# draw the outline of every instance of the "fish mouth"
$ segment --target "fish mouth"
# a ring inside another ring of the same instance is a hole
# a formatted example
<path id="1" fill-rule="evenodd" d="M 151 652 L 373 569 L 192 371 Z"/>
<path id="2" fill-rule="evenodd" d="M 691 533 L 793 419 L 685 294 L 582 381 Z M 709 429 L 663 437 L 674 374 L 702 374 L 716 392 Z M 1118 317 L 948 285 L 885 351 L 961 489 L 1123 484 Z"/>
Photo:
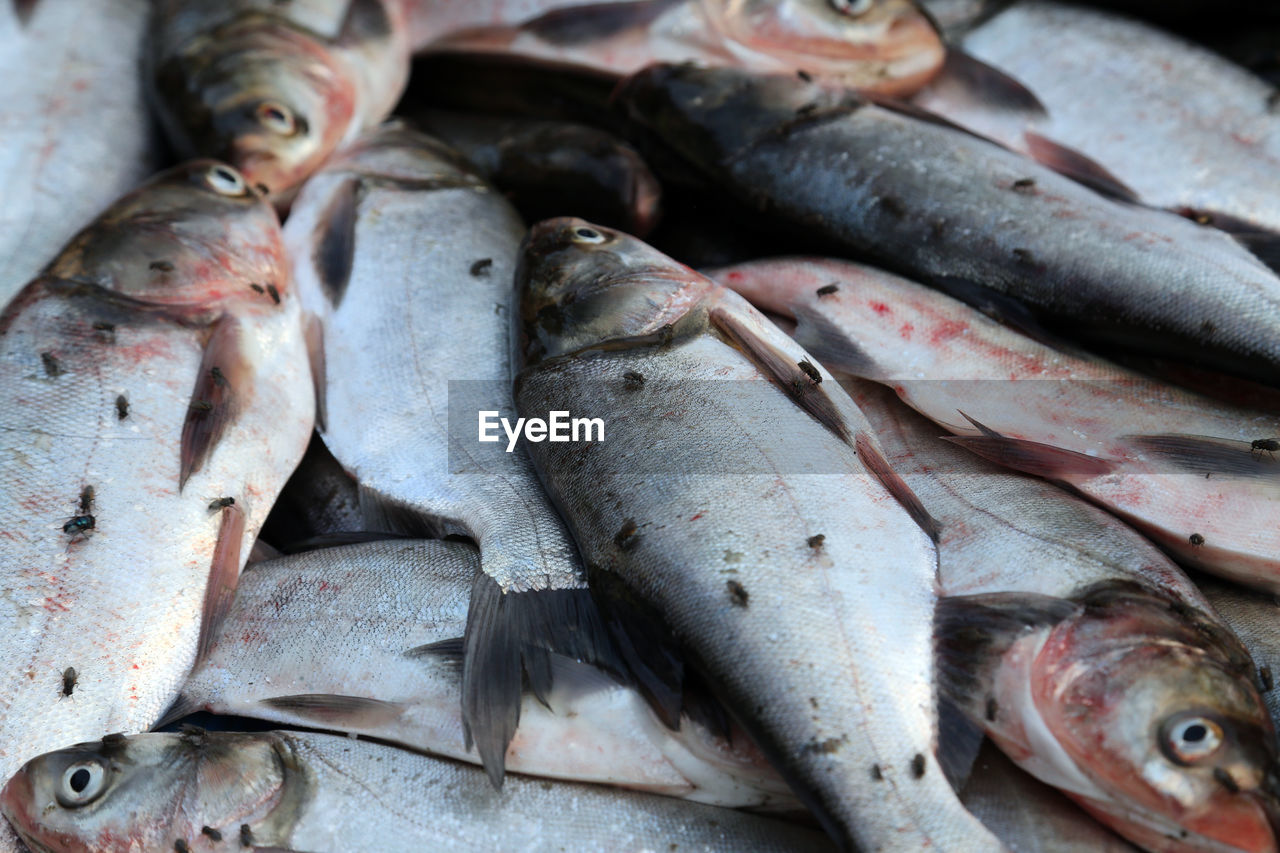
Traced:
<path id="1" fill-rule="evenodd" d="M 10 826 L 32 853 L 55 853 L 54 849 L 40 841 L 28 828 L 34 826 L 30 808 L 34 801 L 34 792 L 24 768 L 13 775 L 0 793 L 0 812 L 8 822 Z"/>
<path id="2" fill-rule="evenodd" d="M 1258 792 L 1237 794 L 1225 807 L 1212 809 L 1200 817 L 1179 822 L 1166 815 L 1145 811 L 1137 812 L 1120 809 L 1115 805 L 1072 794 L 1072 799 L 1097 819 L 1121 835 L 1146 849 L 1160 853 L 1276 853 L 1280 848 L 1280 805 L 1273 796 Z"/>

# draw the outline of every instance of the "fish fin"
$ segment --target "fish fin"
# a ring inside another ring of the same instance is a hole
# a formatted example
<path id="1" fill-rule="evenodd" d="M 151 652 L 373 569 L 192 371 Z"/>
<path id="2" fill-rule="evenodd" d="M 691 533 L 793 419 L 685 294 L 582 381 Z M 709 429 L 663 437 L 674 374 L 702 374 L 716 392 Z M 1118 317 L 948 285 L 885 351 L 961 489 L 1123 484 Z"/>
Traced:
<path id="1" fill-rule="evenodd" d="M 179 490 L 183 488 L 190 476 L 201 469 L 229 426 L 239 413 L 243 391 L 251 381 L 251 370 L 241 348 L 241 330 L 236 321 L 224 315 L 210 330 L 181 436 L 181 454 Z"/>
<path id="2" fill-rule="evenodd" d="M 1021 82 L 1005 72 L 978 59 L 960 48 L 949 45 L 943 67 L 931 85 L 937 85 L 942 77 L 946 82 L 960 87 L 985 106 L 1003 111 L 1020 113 L 1034 119 L 1046 118 L 1049 112 L 1035 94 Z"/>
<path id="3" fill-rule="evenodd" d="M 460 532 L 439 519 L 426 515 L 412 507 L 402 504 L 363 484 L 359 484 L 358 489 L 360 511 L 369 530 L 376 531 L 386 531 L 398 535 L 385 538 L 397 538 L 401 536 L 420 539 L 437 538 Z"/>
<path id="4" fill-rule="evenodd" d="M 1023 135 L 1027 150 L 1031 157 L 1048 168 L 1085 186 L 1110 199 L 1131 203 L 1139 203 L 1139 196 L 1103 166 L 1080 152 L 1058 143 L 1028 129 Z"/>
<path id="5" fill-rule="evenodd" d="M 1163 435 L 1126 435 L 1121 438 L 1141 451 L 1154 457 L 1157 461 L 1168 464 L 1177 470 L 1199 475 L 1217 475 L 1253 479 L 1275 478 L 1280 475 L 1280 463 L 1266 453 L 1254 451 L 1249 442 L 1194 435 L 1167 434 Z"/>
<path id="6" fill-rule="evenodd" d="M 336 39 L 337 43 L 344 46 L 352 45 L 358 46 L 373 40 L 385 40 L 391 36 L 393 25 L 384 0 L 351 0 L 347 6 L 347 14 Z"/>
<path id="7" fill-rule="evenodd" d="M 963 417 L 975 428 L 985 436 L 991 438 L 1004 438 L 1001 434 L 994 430 L 986 426 L 970 416 L 962 410 L 957 410 L 959 414 Z"/>
<path id="8" fill-rule="evenodd" d="M 938 598 L 934 615 L 934 634 L 939 702 L 945 701 L 980 725 L 986 703 L 991 671 L 1005 651 L 1019 638 L 1027 632 L 1058 623 L 1082 610 L 1080 605 L 1065 599 L 1032 593 L 1003 592 Z"/>
<path id="9" fill-rule="evenodd" d="M 519 32 L 532 34 L 548 44 L 563 47 L 575 46 L 618 36 L 627 31 L 644 29 L 670 7 L 684 0 L 632 0 L 632 2 L 605 2 L 572 6 L 567 8 L 554 9 L 518 25 Z"/>
<path id="10" fill-rule="evenodd" d="M 179 694 L 156 722 L 150 727 L 150 731 L 157 731 L 174 723 L 179 720 L 203 709 L 202 703 L 184 694 Z"/>
<path id="11" fill-rule="evenodd" d="M 968 715 L 948 699 L 939 696 L 938 707 L 938 735 L 935 755 L 944 774 L 954 790 L 960 791 L 969 777 L 985 736 L 982 728 L 970 719 Z"/>
<path id="12" fill-rule="evenodd" d="M 463 637 L 455 637 L 411 648 L 404 653 L 406 657 L 414 658 L 435 657 L 456 665 L 461 668 L 465 653 L 465 642 Z"/>
<path id="13" fill-rule="evenodd" d="M 723 705 L 714 695 L 710 689 L 697 674 L 691 672 L 686 675 L 682 708 L 683 716 L 713 734 L 718 735 L 727 741 L 732 739 L 732 724 L 731 719 Z"/>
<path id="14" fill-rule="evenodd" d="M 308 313 L 304 316 L 303 326 L 304 338 L 309 358 L 315 404 L 315 429 L 323 434 L 327 426 L 327 407 L 326 403 L 327 379 L 327 371 L 324 344 L 324 328 L 322 320 L 314 314 Z"/>
<path id="15" fill-rule="evenodd" d="M 932 111 L 910 101 L 905 101 L 893 96 L 867 91 L 858 91 L 858 96 L 876 106 L 918 121 L 930 123 L 1003 148 L 1000 144 L 989 138 L 955 122 L 938 113 Z"/>
<path id="16" fill-rule="evenodd" d="M 553 678 L 554 690 L 549 694 L 547 707 L 551 708 L 577 697 L 585 696 L 616 689 L 625 682 L 619 674 L 610 672 L 593 665 L 584 663 L 556 654 L 548 655 Z"/>
<path id="17" fill-rule="evenodd" d="M 821 385 L 801 368 L 798 362 L 758 335 L 729 310 L 717 306 L 710 311 L 711 322 L 748 356 L 753 363 L 804 410 L 843 441 L 848 442 L 852 436 L 843 416 Z"/>
<path id="18" fill-rule="evenodd" d="M 855 447 L 859 457 L 871 472 L 907 512 L 918 525 L 935 543 L 939 540 L 941 525 L 928 511 L 920 499 L 888 462 L 867 433 L 860 431 L 855 440 Z"/>
<path id="19" fill-rule="evenodd" d="M 246 522 L 244 514 L 239 506 L 233 505 L 221 509 L 220 527 L 214 549 L 204 599 L 196 660 L 202 660 L 207 656 L 232 605 L 240 571 L 240 555 Z"/>
<path id="20" fill-rule="evenodd" d="M 332 694 L 298 694 L 262 699 L 260 704 L 272 709 L 288 713 L 311 722 L 348 728 L 372 728 L 385 725 L 399 718 L 404 710 L 403 704 L 364 697 Z"/>
<path id="21" fill-rule="evenodd" d="M 39 0 L 13 0 L 12 6 L 17 20 L 20 25 L 24 27 L 28 26 L 34 13 L 35 9 L 38 4 Z"/>
<path id="22" fill-rule="evenodd" d="M 1117 467 L 1114 461 L 1036 442 L 999 436 L 943 436 L 943 440 L 951 442 L 1001 466 L 1048 479 L 1094 478 L 1109 473 Z"/>
<path id="23" fill-rule="evenodd" d="M 1199 224 L 1215 228 L 1233 235 L 1248 235 L 1262 232 L 1274 236 L 1274 232 L 1271 232 L 1248 220 L 1220 211 L 1183 206 L 1170 209 L 1170 212 L 1194 221 Z"/>
<path id="24" fill-rule="evenodd" d="M 1280 235 L 1265 231 L 1254 231 L 1246 233 L 1237 232 L 1232 234 L 1235 240 L 1251 253 L 1258 260 L 1274 272 L 1280 273 Z"/>
<path id="25" fill-rule="evenodd" d="M 419 538 L 410 535 L 380 531 L 344 531 L 322 534 L 287 543 L 280 548 L 281 554 L 292 555 L 334 547 L 380 541 L 399 539 L 412 539 Z"/>
<path id="26" fill-rule="evenodd" d="M 799 302 L 791 307 L 797 323 L 793 338 L 808 352 L 830 369 L 834 369 L 860 377 L 873 379 L 883 375 L 883 371 L 877 366 L 873 359 L 833 322 L 816 309 Z"/>
<path id="27" fill-rule="evenodd" d="M 329 303 L 335 307 L 342 303 L 353 267 L 356 233 L 356 225 L 361 184 L 359 178 L 351 177 L 342 182 L 319 217 L 313 241 L 312 264 Z"/>
<path id="28" fill-rule="evenodd" d="M 506 592 L 483 570 L 483 562 L 473 582 L 464 638 L 462 712 L 467 749 L 474 744 L 493 785 L 500 789 L 505 771 L 505 754 L 519 722 L 524 674 L 528 674 L 531 688 L 544 704 L 551 687 L 552 675 L 548 655 L 554 653 L 621 671 L 621 665 L 587 588 Z"/>
<path id="29" fill-rule="evenodd" d="M 624 667 L 623 671 L 646 700 L 660 721 L 671 730 L 678 731 L 683 707 L 686 671 L 682 647 L 659 612 L 636 596 L 621 578 L 609 571 L 594 571 L 591 578 L 592 589 Z"/>

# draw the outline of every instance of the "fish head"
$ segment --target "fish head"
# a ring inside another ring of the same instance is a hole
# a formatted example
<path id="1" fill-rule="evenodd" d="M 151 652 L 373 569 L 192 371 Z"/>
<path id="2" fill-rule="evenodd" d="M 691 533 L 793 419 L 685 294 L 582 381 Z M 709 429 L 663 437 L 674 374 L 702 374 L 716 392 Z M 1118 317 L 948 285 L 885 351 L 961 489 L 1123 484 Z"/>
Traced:
<path id="1" fill-rule="evenodd" d="M 727 48 L 765 54 L 789 67 L 800 68 L 813 75 L 845 86 L 886 94 L 911 95 L 941 69 L 946 49 L 932 22 L 909 0 L 702 0 L 708 21 L 723 35 Z"/>
<path id="2" fill-rule="evenodd" d="M 278 219 L 272 206 L 251 187 L 242 174 L 227 164 L 212 160 L 193 160 L 165 171 L 117 201 L 70 241 L 44 271 L 48 277 L 94 285 L 151 305 L 225 306 L 236 299 L 271 307 L 270 287 L 278 295 L 286 290 L 289 279 Z M 243 282 L 257 283 L 259 290 L 250 290 Z"/>
<path id="3" fill-rule="evenodd" d="M 622 80 L 613 96 L 624 109 L 630 120 L 698 167 L 713 170 L 761 137 L 792 122 L 837 110 L 851 110 L 862 106 L 866 101 L 850 90 L 792 74 L 756 74 L 732 68 L 706 68 L 687 63 L 676 65 L 653 65 Z"/>
<path id="4" fill-rule="evenodd" d="M 575 218 L 567 217 L 547 220 L 534 226 L 523 241 L 516 275 L 517 286 L 521 289 L 521 320 L 525 337 L 524 359 L 526 363 L 612 342 L 661 334 L 701 303 L 704 297 L 718 286 L 711 281 L 632 236 Z"/>
<path id="5" fill-rule="evenodd" d="M 257 825 L 283 803 L 288 772 L 282 764 L 276 738 L 269 735 L 202 732 L 198 734 L 154 733 L 129 737 L 115 736 L 42 755 L 26 763 L 0 792 L 0 810 L 32 850 L 62 853 L 112 853 L 135 850 L 172 850 L 176 839 L 198 839 L 205 825 L 223 832 L 229 844 L 243 822 Z M 270 839 L 254 834 L 259 843 L 271 843 Z"/>
<path id="6" fill-rule="evenodd" d="M 216 157 L 235 165 L 254 187 L 283 200 L 337 148 L 354 121 L 357 97 L 356 84 L 344 61 L 322 41 L 270 16 L 248 16 L 225 30 L 195 40 L 182 53 L 163 62 L 156 68 L 155 85 L 161 120 L 180 155 Z"/>
<path id="7" fill-rule="evenodd" d="M 1074 762 L 1106 796 L 1076 798 L 1103 822 L 1149 849 L 1187 851 L 1231 850 L 1275 851 L 1280 812 L 1276 736 L 1269 714 L 1255 684 L 1256 671 L 1246 651 L 1229 631 L 1200 611 L 1150 595 L 1103 590 L 1087 602 L 1084 617 L 1063 623 L 1050 635 L 1038 655 L 1032 690 L 1043 720 Z"/>

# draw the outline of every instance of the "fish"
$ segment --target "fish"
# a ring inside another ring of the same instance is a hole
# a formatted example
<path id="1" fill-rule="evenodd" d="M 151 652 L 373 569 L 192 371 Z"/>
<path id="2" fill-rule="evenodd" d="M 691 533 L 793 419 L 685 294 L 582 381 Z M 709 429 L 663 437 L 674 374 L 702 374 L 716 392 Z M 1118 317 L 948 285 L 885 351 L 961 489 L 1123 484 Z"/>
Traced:
<path id="1" fill-rule="evenodd" d="M 882 459 L 857 408 L 816 363 L 741 299 L 633 237 L 574 218 L 546 220 L 529 230 L 517 272 L 524 334 L 514 396 L 521 417 L 546 417 L 555 410 L 604 420 L 603 441 L 527 443 L 542 480 L 582 549 L 594 591 L 629 666 L 661 718 L 676 726 L 686 669 L 701 676 L 842 849 L 1001 849 L 999 843 L 961 806 L 945 776 L 933 698 L 931 622 L 935 604 L 936 552 Z"/>
<path id="2" fill-rule="evenodd" d="M 938 437 L 939 427 L 902 404 L 891 389 L 863 379 L 841 382 L 870 421 L 890 463 L 938 524 L 939 581 L 944 595 L 935 619 L 940 691 L 1022 769 L 1058 788 L 1115 831 L 1149 850 L 1273 849 L 1280 820 L 1280 781 L 1274 725 L 1256 685 L 1256 668 L 1247 651 L 1192 582 L 1165 554 L 1113 516 L 1045 481 L 1003 469 Z"/>
<path id="3" fill-rule="evenodd" d="M 467 543 L 432 540 L 390 540 L 324 549 L 255 564 L 241 579 L 235 602 L 210 650 L 189 675 L 167 717 L 178 718 L 198 710 L 261 719 L 276 723 L 360 734 L 468 763 L 479 763 L 475 753 L 464 750 L 460 711 L 462 642 L 471 586 L 479 561 L 475 548 Z M 637 691 L 591 666 L 561 658 L 552 661 L 557 676 L 545 704 L 527 695 L 522 703 L 519 728 L 507 751 L 505 766 L 510 771 L 553 778 L 613 785 L 723 806 L 802 812 L 784 783 L 740 731 L 731 743 L 705 724 L 686 718 L 677 733 L 662 726 Z"/>
<path id="4" fill-rule="evenodd" d="M 544 850 L 549 838 L 571 850 L 666 849 L 693 850 L 822 851 L 832 849 L 817 831 L 769 818 L 647 794 L 512 776 L 500 793 L 492 790 L 480 769 L 371 742 L 332 735 L 282 731 L 255 733 L 217 732 L 191 728 L 181 733 L 150 733 L 83 744 L 33 759 L 0 792 L 0 809 L 34 849 L 56 853 L 124 853 L 128 851 L 188 849 L 194 853 L 244 848 L 297 851 L 478 850 Z"/>
<path id="5" fill-rule="evenodd" d="M 367 528 L 417 536 L 457 534 L 471 537 L 480 548 L 480 568 L 474 579 L 466 631 L 462 702 L 467 747 L 473 743 L 496 785 L 502 782 L 503 757 L 519 721 L 522 669 L 538 696 L 550 689 L 549 653 L 623 671 L 592 604 L 580 556 L 524 454 L 504 452 L 505 443 L 475 445 L 478 412 L 510 413 L 511 327 L 515 296 L 511 278 L 524 225 L 510 205 L 456 152 L 436 140 L 394 123 L 366 134 L 307 183 L 288 220 L 284 235 L 305 309 L 319 391 L 323 444 L 358 483 Z"/>
<path id="6" fill-rule="evenodd" d="M 1273 721 L 1280 725 L 1280 691 L 1275 690 L 1276 680 L 1275 673 L 1280 671 L 1280 606 L 1274 595 L 1259 592 L 1209 576 L 1199 576 L 1197 581 L 1203 594 L 1245 645 L 1257 665 L 1257 682 Z"/>
<path id="7" fill-rule="evenodd" d="M 0 591 L 0 777 L 6 778 L 36 754 L 115 731 L 140 732 L 159 719 L 230 602 L 240 570 L 271 504 L 304 451 L 312 427 L 313 403 L 300 320 L 275 211 L 226 163 L 191 161 L 161 173 L 102 212 L 0 314 Z M 67 689 L 65 674 L 73 668 L 74 693 Z"/>
<path id="8" fill-rule="evenodd" d="M 1099 165 L 1147 205 L 1172 210 L 1199 222 L 1241 232 L 1265 254 L 1280 238 L 1280 203 L 1268 189 L 1280 165 L 1280 132 L 1274 87 L 1213 51 L 1144 23 L 1103 11 L 1043 0 L 1018 3 L 974 29 L 959 43 L 963 52 L 1009 75 L 1031 90 L 1044 110 L 1014 110 L 978 85 L 976 92 L 944 75 L 913 97 L 914 104 L 1071 175 L 1078 154 Z M 1056 33 L 1054 50 L 1044 51 L 1038 34 Z M 1264 240 L 1257 232 L 1272 232 L 1274 239 Z"/>
<path id="9" fill-rule="evenodd" d="M 769 311 L 798 318 L 797 339 L 830 368 L 888 385 L 910 406 L 953 435 L 949 440 L 1001 465 L 1063 482 L 1131 524 L 1184 565 L 1270 591 L 1280 590 L 1280 532 L 1271 522 L 1280 493 L 1280 468 L 1253 444 L 1280 432 L 1274 393 L 1269 406 L 1250 408 L 1219 401 L 1080 352 L 1056 348 L 1018 332 L 933 289 L 874 268 L 842 261 L 800 258 L 759 261 L 713 271 L 715 277 Z"/>
<path id="10" fill-rule="evenodd" d="M 287 206 L 298 186 L 340 147 L 389 116 L 408 80 L 409 42 L 402 9 L 396 0 L 317 0 L 305 3 L 280 3 L 273 0 L 160 0 L 155 6 L 146 53 L 145 74 L 152 103 L 171 146 L 183 157 L 206 156 L 220 158 L 239 168 L 253 187 L 263 187 L 278 205 Z"/>
<path id="11" fill-rule="evenodd" d="M 585 67 L 619 78 L 657 62 L 693 62 L 734 67 L 752 71 L 793 73 L 797 69 L 840 85 L 886 95 L 904 96 L 917 90 L 941 68 L 946 52 L 930 21 L 908 0 L 648 0 L 628 3 L 607 2 L 554 9 L 518 24 L 464 29 L 439 38 L 425 49 L 431 52 L 467 52 L 494 53 Z"/>
<path id="12" fill-rule="evenodd" d="M 1095 822 L 1081 809 L 1056 790 L 1037 781 L 1022 771 L 989 741 L 984 742 L 961 794 L 964 804 L 1002 839 L 1010 849 L 1024 853 L 1135 853 L 1138 849 Z"/>
<path id="13" fill-rule="evenodd" d="M 662 189 L 656 176 L 633 147 L 606 132 L 580 124 L 551 121 L 532 121 L 434 111 L 412 115 L 412 124 L 457 149 L 509 199 L 527 221 L 537 221 L 572 210 L 585 217 L 642 237 L 652 231 L 660 216 Z"/>
<path id="14" fill-rule="evenodd" d="M 1185 360 L 1276 386 L 1280 370 L 1280 278 L 1229 235 L 1168 213 L 1112 201 L 1030 160 L 963 131 L 793 76 L 753 76 L 733 69 L 659 65 L 633 76 L 619 89 L 618 98 L 641 127 L 673 147 L 747 205 L 807 237 L 825 239 L 830 253 L 879 264 L 1024 324 L 1070 339 Z"/>
<path id="15" fill-rule="evenodd" d="M 7 3 L 0 17 L 0 59 L 0 76 L 22 84 L 9 86 L 0 115 L 6 141 L 0 154 L 0 183 L 4 188 L 4 204 L 0 206 L 0 309 L 47 264 L 70 238 L 117 198 L 138 185 L 159 167 L 159 155 L 137 66 L 141 56 L 150 5 L 144 0 L 88 0 L 79 3 L 39 2 L 25 22 L 18 20 Z"/>
<path id="16" fill-rule="evenodd" d="M 335 539 L 340 540 L 355 535 L 368 534 L 382 538 L 392 538 L 392 531 L 369 531 L 360 506 L 359 485 L 331 455 L 318 435 L 313 435 L 305 454 L 278 497 L 262 527 L 260 538 L 275 548 L 291 553 L 295 550 L 309 550 L 311 546 Z"/>
<path id="17" fill-rule="evenodd" d="M 473 28 L 516 25 L 557 10 L 586 9 L 589 13 L 611 4 L 626 6 L 632 4 L 633 0 L 542 0 L 404 0 L 403 4 L 411 35 L 410 41 L 415 50 L 419 50 L 452 33 Z"/>

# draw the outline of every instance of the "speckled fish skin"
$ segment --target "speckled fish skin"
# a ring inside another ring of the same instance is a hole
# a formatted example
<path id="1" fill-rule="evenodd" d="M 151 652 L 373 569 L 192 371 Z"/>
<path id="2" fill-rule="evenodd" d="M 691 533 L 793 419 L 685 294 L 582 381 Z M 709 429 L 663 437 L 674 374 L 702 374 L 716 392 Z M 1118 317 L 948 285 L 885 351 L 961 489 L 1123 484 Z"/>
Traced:
<path id="1" fill-rule="evenodd" d="M 519 711 L 520 663 L 551 651 L 594 662 L 603 628 L 594 624 L 585 573 L 573 542 L 546 497 L 525 454 L 496 452 L 492 469 L 476 464 L 476 408 L 458 414 L 467 420 L 449 434 L 451 381 L 478 381 L 500 398 L 480 400 L 481 405 L 510 406 L 512 271 L 524 226 L 512 207 L 455 152 L 431 138 L 394 124 L 370 132 L 308 183 L 290 217 L 285 235 L 304 302 L 323 328 L 324 363 L 342 368 L 326 369 L 323 442 L 360 484 L 373 530 L 392 516 L 407 514 L 472 537 L 482 552 L 467 631 L 468 654 L 464 662 L 463 715 L 487 768 L 500 780 L 502 756 L 517 720 L 493 721 Z M 533 625 L 525 637 L 506 636 L 520 624 Z M 561 608 L 553 617 L 543 606 Z"/>
<path id="2" fill-rule="evenodd" d="M 39 2 L 24 25 L 15 18 L 10 3 L 0 13 L 0 76 L 15 83 L 7 87 L 0 118 L 5 140 L 0 149 L 0 183 L 4 188 L 0 217 L 0 307 L 7 303 L 58 252 L 62 245 L 112 201 L 133 188 L 156 169 L 159 161 L 138 71 L 149 6 L 146 0 L 93 0 L 70 2 Z"/>
<path id="3" fill-rule="evenodd" d="M 140 731 L 151 725 L 172 700 L 195 657 L 202 616 L 226 599 L 268 509 L 307 445 L 313 411 L 306 356 L 275 214 L 230 167 L 211 161 L 195 161 L 165 172 L 109 208 L 0 314 L 0 590 L 0 775 L 7 776 L 36 753 L 115 731 Z M 197 453 L 192 425 L 223 412 L 230 411 Z M 222 375 L 209 410 L 198 408 L 200 389 L 215 367 Z M 91 515 L 95 524 L 83 533 L 67 520 Z M 72 694 L 64 696 L 66 669 L 76 670 Z M 234 504 L 209 507 L 225 496 Z M 210 353 L 227 358 L 209 365 Z"/>
<path id="4" fill-rule="evenodd" d="M 1275 688 L 1276 676 L 1280 671 L 1280 601 L 1275 596 L 1244 588 L 1206 575 L 1196 578 L 1203 594 L 1246 646 L 1259 668 L 1258 680 L 1273 721 L 1280 721 L 1280 691 Z"/>
<path id="5" fill-rule="evenodd" d="M 264 719 L 283 724 L 359 733 L 462 761 L 479 763 L 475 753 L 464 750 L 459 705 L 461 683 L 458 657 L 439 645 L 462 637 L 477 557 L 474 547 L 461 543 L 426 540 L 379 542 L 321 550 L 257 564 L 241 578 L 235 603 L 212 649 L 187 678 L 177 707 Z M 548 709 L 530 695 L 523 702 L 520 727 L 506 754 L 506 767 L 513 772 L 632 788 L 721 806 L 762 808 L 772 811 L 802 811 L 785 784 L 741 735 L 732 745 L 688 719 L 676 733 L 660 723 L 640 695 L 589 666 L 562 660 Z"/>
<path id="6" fill-rule="evenodd" d="M 278 204 L 287 204 L 297 187 L 339 147 L 389 115 L 407 81 L 409 69 L 408 34 L 398 0 L 231 0 L 160 0 L 155 5 L 146 72 L 158 117 L 179 156 L 218 156 L 240 169 L 253 186 L 264 186 Z"/>
<path id="7" fill-rule="evenodd" d="M 580 66 L 620 77 L 657 62 L 686 62 L 737 67 L 753 72 L 794 73 L 797 69 L 846 87 L 903 97 L 916 91 L 940 70 L 946 52 L 930 21 L 908 0 L 872 0 L 866 4 L 810 0 L 651 0 L 645 3 L 599 3 L 590 11 L 569 7 L 513 26 L 480 27 L 455 32 L 436 41 L 429 49 L 498 53 Z"/>
<path id="8" fill-rule="evenodd" d="M 1268 815 L 1280 815 L 1280 802 L 1267 777 L 1278 756 L 1272 721 L 1254 683 L 1256 668 L 1245 650 L 1186 575 L 1148 541 L 1109 514 L 1047 482 L 1005 470 L 938 438 L 939 428 L 898 401 L 892 390 L 866 380 L 848 380 L 844 385 L 873 426 L 891 464 L 939 524 L 939 579 L 947 596 L 938 623 L 943 691 L 1022 768 L 1062 790 L 1127 838 L 1164 850 L 1267 849 L 1277 843 Z M 1189 742 L 1180 733 L 1197 724 L 1216 734 L 1218 747 L 1188 763 Z M 1012 632 L 989 608 L 1021 617 Z M 1233 793 L 1216 778 L 1224 773 L 1239 781 Z"/>
<path id="9" fill-rule="evenodd" d="M 0 793 L 0 808 L 41 853 L 119 853 L 172 850 L 180 838 L 192 853 L 214 853 L 241 846 L 245 825 L 249 842 L 257 848 L 360 853 L 424 850 L 471 851 L 540 851 L 550 842 L 569 850 L 600 851 L 686 850 L 690 851 L 757 850 L 775 853 L 830 850 L 830 844 L 813 830 L 736 811 L 596 786 L 511 777 L 502 792 L 494 792 L 480 769 L 383 745 L 336 736 L 290 732 L 251 733 L 193 732 L 184 735 L 155 733 L 102 743 L 90 743 L 44 756 L 28 764 Z M 65 780 L 83 767 L 96 776 L 77 798 L 93 807 L 67 808 Z M 212 828 L 222 840 L 214 840 L 203 828 Z"/>
<path id="10" fill-rule="evenodd" d="M 978 754 L 973 771 L 961 792 L 962 802 L 1013 850 L 1019 853 L 1135 853 L 1138 849 L 1094 821 L 1090 816 L 1053 788 L 1036 781 L 1021 770 L 988 741 Z"/>
<path id="11" fill-rule="evenodd" d="M 1274 88 L 1216 53 L 1144 23 L 1102 11 L 1036 0 L 1017 4 L 976 28 L 960 44 L 967 53 L 1007 73 L 1031 89 L 1046 108 L 1047 115 L 1026 116 L 991 106 L 981 98 L 964 98 L 945 87 L 927 88 L 915 97 L 916 104 L 1024 153 L 1032 152 L 1024 133 L 1029 130 L 1082 153 L 1103 166 L 1149 205 L 1229 218 L 1280 234 L 1280 199 L 1273 190 L 1280 167 L 1280 121 Z M 1056 33 L 1052 51 L 1043 49 L 1042 33 Z"/>
<path id="12" fill-rule="evenodd" d="M 850 447 L 866 422 L 830 378 L 818 385 L 850 442 L 774 386 L 754 361 L 713 330 L 726 329 L 792 365 L 809 358 L 742 300 L 635 239 L 573 218 L 540 222 L 526 239 L 518 278 L 527 340 L 516 386 L 517 408 L 526 418 L 558 409 L 607 419 L 604 442 L 530 444 L 535 465 L 582 548 L 595 589 L 626 600 L 610 609 L 614 620 L 638 601 L 658 613 L 720 698 L 844 849 L 999 849 L 1000 845 L 960 806 L 935 757 L 931 631 L 936 561 L 931 542 Z M 822 472 L 789 470 L 788 447 L 822 448 Z M 753 406 L 734 408 L 722 394 L 757 383 Z M 728 466 L 745 461 L 752 469 L 734 473 Z M 654 463 L 664 466 L 655 477 L 643 474 Z M 716 459 L 728 473 L 706 467 Z"/>
<path id="13" fill-rule="evenodd" d="M 709 176 L 758 209 L 814 238 L 829 241 L 841 254 L 877 261 L 932 285 L 967 292 L 972 300 L 1021 303 L 1042 323 L 1076 339 L 1087 338 L 1145 353 L 1181 358 L 1276 385 L 1280 374 L 1280 278 L 1228 235 L 1169 213 L 1112 202 L 1024 157 L 962 131 L 873 105 L 844 92 L 791 76 L 753 77 L 734 70 L 662 66 L 642 71 L 623 84 L 618 97 L 640 123 L 703 168 Z"/>
<path id="14" fill-rule="evenodd" d="M 1067 460 L 1048 459 L 1049 476 L 1062 480 L 1139 529 L 1184 564 L 1264 589 L 1280 590 L 1280 531 L 1273 522 L 1280 499 L 1280 473 L 1266 453 L 1253 450 L 1251 442 L 1280 434 L 1280 418 L 1264 409 L 1233 406 L 1132 372 L 1098 358 L 1059 351 L 1017 333 L 937 291 L 875 269 L 847 262 L 815 259 L 782 259 L 744 264 L 715 272 L 717 278 L 769 311 L 809 318 L 796 335 L 830 367 L 890 385 L 907 404 L 971 445 L 983 434 L 961 412 L 1004 437 L 1068 451 Z M 1019 444 L 1039 460 L 1041 449 Z"/>

